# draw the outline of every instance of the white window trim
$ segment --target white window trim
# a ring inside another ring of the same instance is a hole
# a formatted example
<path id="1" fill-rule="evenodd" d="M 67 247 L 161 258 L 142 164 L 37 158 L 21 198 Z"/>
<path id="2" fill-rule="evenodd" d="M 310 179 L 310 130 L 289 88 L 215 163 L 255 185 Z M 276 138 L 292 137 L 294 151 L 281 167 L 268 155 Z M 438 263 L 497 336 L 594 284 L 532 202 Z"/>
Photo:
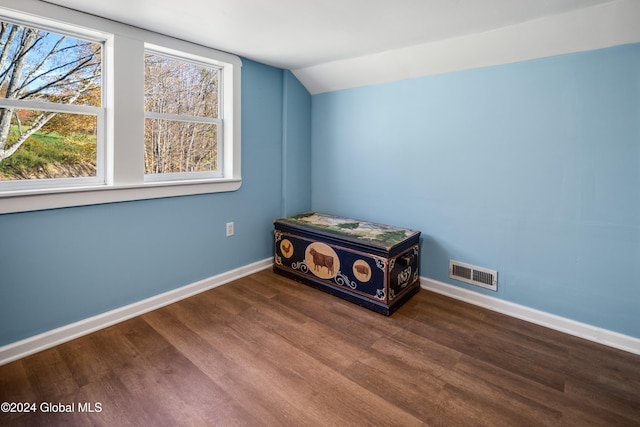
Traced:
<path id="1" fill-rule="evenodd" d="M 63 183 L 59 186 L 48 188 L 25 188 L 0 193 L 0 214 L 76 206 L 209 193 L 236 191 L 242 185 L 241 170 L 241 120 L 241 60 L 237 56 L 216 50 L 35 0 L 5 0 L 0 8 L 0 15 L 34 25 L 86 37 L 90 34 L 105 40 L 103 58 L 103 78 L 105 137 L 106 142 L 104 183 L 75 185 Z M 230 125 L 225 125 L 223 132 L 222 166 L 224 175 L 220 178 L 153 182 L 144 180 L 144 101 L 143 96 L 144 78 L 143 67 L 145 44 L 180 53 L 183 57 L 207 58 L 222 67 L 222 89 L 224 93 L 223 116 Z M 130 70 L 140 70 L 137 75 Z"/>
<path id="2" fill-rule="evenodd" d="M 84 105 L 64 104 L 27 100 L 20 100 L 0 98 L 0 108 L 11 108 L 62 113 L 77 114 L 81 114 L 87 116 L 95 116 L 97 121 L 97 129 L 105 129 L 105 119 L 104 108 Z M 88 177 L 47 179 L 47 190 L 72 186 L 80 187 L 101 185 L 105 183 L 105 143 L 104 132 L 97 134 L 97 146 L 96 159 L 97 167 L 96 176 Z M 21 181 L 7 182 L 0 183 L 0 198 L 3 193 L 21 192 L 41 189 L 45 180 L 39 179 L 30 179 Z"/>
<path id="3" fill-rule="evenodd" d="M 216 171 L 206 172 L 170 173 L 152 174 L 145 174 L 144 178 L 145 182 L 180 181 L 196 179 L 214 179 L 223 178 L 224 169 L 223 162 L 225 149 L 224 136 L 224 121 L 225 117 L 224 104 L 224 64 L 208 58 L 198 57 L 167 49 L 161 46 L 157 46 L 149 44 L 145 44 L 145 53 L 148 53 L 174 59 L 183 62 L 189 62 L 206 67 L 218 69 L 219 86 L 221 89 L 219 94 L 218 117 L 214 118 L 210 117 L 201 117 L 185 115 L 166 114 L 154 112 L 145 111 L 144 115 L 145 119 L 150 118 L 173 120 L 183 120 L 187 122 L 195 123 L 216 124 L 218 128 L 216 144 L 218 148 Z"/>

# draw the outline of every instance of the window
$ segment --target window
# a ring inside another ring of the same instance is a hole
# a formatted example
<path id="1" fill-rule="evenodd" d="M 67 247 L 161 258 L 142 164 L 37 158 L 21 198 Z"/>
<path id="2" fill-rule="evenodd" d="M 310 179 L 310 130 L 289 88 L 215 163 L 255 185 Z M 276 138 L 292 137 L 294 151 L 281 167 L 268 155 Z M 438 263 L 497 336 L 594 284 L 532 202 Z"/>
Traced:
<path id="1" fill-rule="evenodd" d="M 90 40 L 0 19 L 0 189 L 51 187 L 66 185 L 96 184 L 104 181 L 103 160 L 103 122 L 101 80 L 102 42 Z"/>
<path id="2" fill-rule="evenodd" d="M 241 184 L 240 131 L 240 58 L 230 54 L 45 3 L 18 2 L 20 10 L 0 8 L 0 189 L 0 213 L 238 190 Z"/>
<path id="3" fill-rule="evenodd" d="M 220 76 L 220 68 L 202 61 L 197 62 L 147 49 L 145 56 L 145 85 L 144 89 L 145 109 L 145 179 L 149 181 L 198 178 L 213 178 L 220 177 L 222 173 L 218 153 L 221 147 L 222 119 L 219 114 L 220 96 L 219 86 Z"/>

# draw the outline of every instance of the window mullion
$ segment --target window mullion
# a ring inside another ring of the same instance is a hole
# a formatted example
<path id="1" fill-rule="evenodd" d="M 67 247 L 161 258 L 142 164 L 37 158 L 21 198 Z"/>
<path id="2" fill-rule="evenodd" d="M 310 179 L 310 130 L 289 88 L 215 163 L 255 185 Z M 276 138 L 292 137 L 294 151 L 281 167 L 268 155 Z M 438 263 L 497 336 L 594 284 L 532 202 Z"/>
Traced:
<path id="1" fill-rule="evenodd" d="M 144 66 L 143 58 L 144 50 L 144 42 L 115 35 L 113 47 L 110 51 L 113 57 L 111 72 L 106 81 L 113 88 L 110 92 L 112 106 L 109 110 L 113 131 L 109 138 L 109 144 L 110 149 L 107 156 L 110 172 L 110 183 L 117 186 L 141 185 L 144 181 L 144 148 L 141 143 L 144 139 L 144 78 L 143 73 L 135 73 L 130 70 L 142 70 Z"/>

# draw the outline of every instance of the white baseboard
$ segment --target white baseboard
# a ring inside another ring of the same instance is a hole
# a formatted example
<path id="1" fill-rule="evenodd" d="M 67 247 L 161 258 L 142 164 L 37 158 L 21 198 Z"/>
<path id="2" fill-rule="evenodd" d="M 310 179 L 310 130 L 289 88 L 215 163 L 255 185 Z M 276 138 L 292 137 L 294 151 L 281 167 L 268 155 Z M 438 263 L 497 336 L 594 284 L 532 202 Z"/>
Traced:
<path id="1" fill-rule="evenodd" d="M 129 305 L 67 325 L 0 347 L 0 366 L 13 361 L 118 323 L 170 304 L 251 274 L 272 267 L 272 257 L 241 267 Z M 421 287 L 428 290 L 498 312 L 556 330 L 628 352 L 640 355 L 640 339 L 575 321 L 458 287 L 421 276 Z"/>
<path id="2" fill-rule="evenodd" d="M 64 326 L 0 347 L 0 366 L 7 363 L 49 348 L 140 315 L 232 281 L 272 266 L 273 258 L 269 258 L 181 287 L 123 307 L 119 308 Z"/>
<path id="3" fill-rule="evenodd" d="M 425 277 L 421 277 L 421 288 L 478 306 L 565 333 L 628 352 L 640 355 L 640 339 L 565 318 L 514 303 L 506 301 Z"/>

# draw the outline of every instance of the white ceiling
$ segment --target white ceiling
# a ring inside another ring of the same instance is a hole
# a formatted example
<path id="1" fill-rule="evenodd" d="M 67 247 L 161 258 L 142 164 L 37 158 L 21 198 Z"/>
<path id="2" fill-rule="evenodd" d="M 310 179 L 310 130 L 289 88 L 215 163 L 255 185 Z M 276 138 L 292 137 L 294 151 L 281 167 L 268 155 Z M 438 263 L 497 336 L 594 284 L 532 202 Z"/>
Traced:
<path id="1" fill-rule="evenodd" d="M 47 2 L 103 17 L 232 53 L 267 64 L 295 71 L 321 67 L 325 64 L 468 36 L 563 14 L 601 4 L 612 3 L 620 0 L 323 0 L 110 0 L 97 1 L 76 0 L 47 0 Z"/>

